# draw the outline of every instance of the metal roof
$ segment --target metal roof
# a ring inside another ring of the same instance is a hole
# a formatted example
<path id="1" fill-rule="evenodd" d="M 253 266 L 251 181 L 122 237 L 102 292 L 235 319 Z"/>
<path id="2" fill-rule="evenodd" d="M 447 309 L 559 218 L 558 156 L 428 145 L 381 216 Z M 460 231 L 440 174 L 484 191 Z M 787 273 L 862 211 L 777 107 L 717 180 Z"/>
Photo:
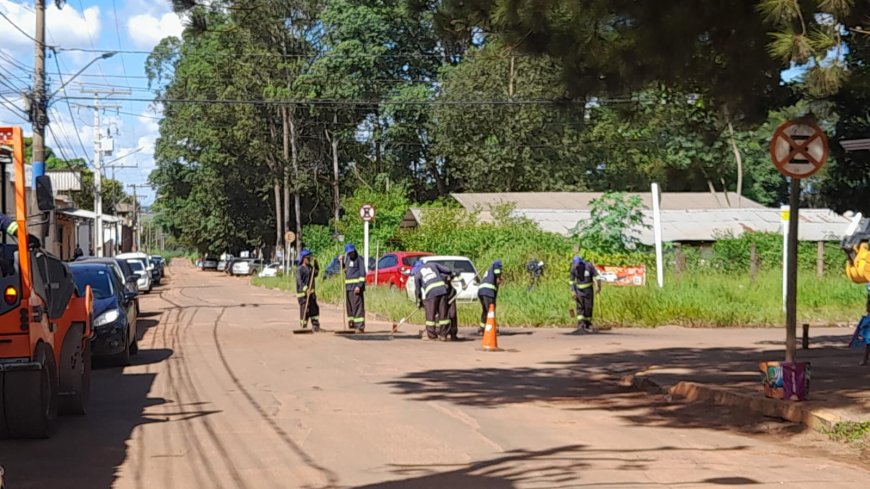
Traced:
<path id="1" fill-rule="evenodd" d="M 468 210 L 487 210 L 493 205 L 509 203 L 517 209 L 578 210 L 589 210 L 591 201 L 605 195 L 600 192 L 521 192 L 516 193 L 455 193 L 450 195 Z M 684 192 L 662 192 L 661 210 L 744 208 L 764 208 L 764 206 L 745 197 L 739 198 L 736 193 Z M 645 207 L 652 208 L 651 193 L 628 192 L 626 196 L 638 196 Z"/>
<path id="2" fill-rule="evenodd" d="M 75 218 L 92 221 L 96 219 L 96 213 L 92 211 L 77 209 L 67 209 L 65 210 L 57 210 L 58 213 Z M 115 216 L 107 215 L 102 215 L 101 221 L 106 222 L 110 222 L 114 223 L 121 222 L 121 219 Z"/>
<path id="3" fill-rule="evenodd" d="M 737 237 L 746 232 L 765 232 L 780 233 L 782 229 L 780 210 L 769 208 L 662 210 L 662 233 L 664 242 L 713 242 L 726 235 Z M 828 209 L 800 209 L 799 239 L 803 241 L 835 241 L 840 240 L 851 220 Z M 541 230 L 569 236 L 573 234 L 576 227 L 582 230 L 582 225 L 591 218 L 591 212 L 586 210 L 541 209 L 516 209 L 511 213 L 515 217 L 524 217 L 534 222 Z M 644 210 L 644 225 L 631 229 L 631 234 L 647 245 L 654 244 L 652 211 Z M 422 223 L 425 213 L 438 210 L 411 208 L 405 215 L 401 224 L 401 228 L 413 228 Z M 479 222 L 491 222 L 491 216 L 487 213 L 479 215 Z"/>
<path id="4" fill-rule="evenodd" d="M 661 212 L 663 241 L 672 242 L 715 241 L 725 235 L 739 236 L 746 232 L 781 232 L 782 227 L 779 209 L 761 208 L 737 209 L 665 210 Z M 850 220 L 827 209 L 800 209 L 799 239 L 803 241 L 836 241 L 841 238 L 849 224 Z M 591 212 L 586 211 L 543 210 L 537 209 L 515 209 L 513 215 L 530 219 L 543 230 L 569 236 L 575 227 L 590 219 Z M 639 238 L 642 243 L 649 245 L 654 244 L 653 223 L 652 211 L 644 211 L 644 226 L 633 229 L 631 234 Z"/>
<path id="5" fill-rule="evenodd" d="M 45 174 L 49 176 L 52 183 L 52 187 L 55 192 L 81 191 L 81 172 L 73 171 L 50 171 Z"/>

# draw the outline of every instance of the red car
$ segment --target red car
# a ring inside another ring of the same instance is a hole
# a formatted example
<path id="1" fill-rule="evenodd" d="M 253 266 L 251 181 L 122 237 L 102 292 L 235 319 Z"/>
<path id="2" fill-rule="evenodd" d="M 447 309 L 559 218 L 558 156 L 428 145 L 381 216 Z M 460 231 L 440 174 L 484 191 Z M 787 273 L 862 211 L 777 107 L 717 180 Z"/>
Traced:
<path id="1" fill-rule="evenodd" d="M 432 253 L 420 252 L 409 252 L 401 251 L 384 254 L 377 263 L 377 284 L 394 286 L 403 291 L 409 277 L 402 272 L 408 272 L 413 266 L 416 260 L 424 256 L 430 256 Z M 370 270 L 366 276 L 366 284 L 372 284 L 375 282 L 375 270 Z"/>

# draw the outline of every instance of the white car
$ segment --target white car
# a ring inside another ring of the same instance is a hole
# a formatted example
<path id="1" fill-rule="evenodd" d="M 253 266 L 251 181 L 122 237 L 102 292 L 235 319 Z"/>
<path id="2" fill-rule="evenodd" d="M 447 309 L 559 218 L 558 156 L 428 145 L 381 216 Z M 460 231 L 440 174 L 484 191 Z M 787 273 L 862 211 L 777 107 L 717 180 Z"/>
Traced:
<path id="1" fill-rule="evenodd" d="M 478 300 L 479 281 L 477 272 L 471 260 L 466 257 L 458 256 L 426 256 L 419 258 L 424 264 L 434 262 L 442 265 L 456 272 L 459 276 L 453 280 L 453 286 L 458 293 L 457 302 L 470 302 Z M 415 302 L 415 281 L 413 277 L 409 277 L 406 284 L 406 291 L 409 299 Z"/>
<path id="2" fill-rule="evenodd" d="M 133 271 L 138 277 L 137 282 L 138 290 L 144 293 L 148 293 L 152 290 L 151 273 L 145 267 L 141 260 L 135 259 L 126 259 Z"/>
<path id="3" fill-rule="evenodd" d="M 241 259 L 233 262 L 231 270 L 232 275 L 238 276 L 251 275 L 257 271 L 263 264 L 262 260 L 248 259 Z"/>
<path id="4" fill-rule="evenodd" d="M 277 277 L 278 272 L 281 268 L 281 264 L 274 263 L 265 266 L 259 273 L 258 276 L 262 278 L 269 277 Z"/>

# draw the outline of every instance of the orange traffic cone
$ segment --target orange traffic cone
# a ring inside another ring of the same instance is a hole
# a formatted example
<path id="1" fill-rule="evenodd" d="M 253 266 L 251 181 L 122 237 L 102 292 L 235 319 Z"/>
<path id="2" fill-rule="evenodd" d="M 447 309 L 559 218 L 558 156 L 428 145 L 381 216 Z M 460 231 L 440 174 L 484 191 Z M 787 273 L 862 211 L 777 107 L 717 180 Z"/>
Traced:
<path id="1" fill-rule="evenodd" d="M 502 351 L 498 348 L 497 341 L 497 330 L 495 314 L 495 305 L 491 304 L 488 311 L 482 344 L 482 349 L 485 351 Z"/>

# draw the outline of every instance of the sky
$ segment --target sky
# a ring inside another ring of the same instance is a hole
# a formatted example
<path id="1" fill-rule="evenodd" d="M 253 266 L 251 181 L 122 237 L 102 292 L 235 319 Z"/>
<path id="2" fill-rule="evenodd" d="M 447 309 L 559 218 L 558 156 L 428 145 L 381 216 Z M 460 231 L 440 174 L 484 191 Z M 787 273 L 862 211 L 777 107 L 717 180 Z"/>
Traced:
<path id="1" fill-rule="evenodd" d="M 162 38 L 181 35 L 184 21 L 172 12 L 169 0 L 68 0 L 62 9 L 56 8 L 54 0 L 47 0 L 47 23 L 46 44 L 57 49 L 57 57 L 49 49 L 46 64 L 50 95 L 66 81 L 65 93 L 71 97 L 94 97 L 81 90 L 129 90 L 132 94 L 105 96 L 104 105 L 121 106 L 104 110 L 101 115 L 102 134 L 114 138 L 115 154 L 103 158 L 105 163 L 122 156 L 114 165 L 137 166 L 133 168 L 115 168 L 115 178 L 126 185 L 147 183 L 148 175 L 155 166 L 153 159 L 155 141 L 159 133 L 160 108 L 149 103 L 125 101 L 130 98 L 153 99 L 144 70 L 147 54 Z M 34 0 L 0 0 L 0 10 L 9 20 L 0 17 L 0 27 L 3 41 L 0 48 L 0 125 L 22 125 L 27 135 L 31 134 L 30 126 L 22 117 L 23 100 L 19 93 L 32 85 L 32 70 L 34 55 L 34 42 L 14 27 L 12 23 L 30 36 L 35 32 Z M 75 104 L 93 104 L 93 100 L 69 100 L 64 98 L 64 91 L 60 91 L 49 102 L 50 129 L 47 133 L 47 143 L 60 157 L 84 159 L 93 162 L 94 111 Z M 112 58 L 98 60 L 71 82 L 69 77 L 106 51 L 119 51 Z M 153 202 L 153 193 L 148 189 L 137 189 L 145 206 Z M 109 169 L 105 174 L 111 178 L 112 173 Z"/>

